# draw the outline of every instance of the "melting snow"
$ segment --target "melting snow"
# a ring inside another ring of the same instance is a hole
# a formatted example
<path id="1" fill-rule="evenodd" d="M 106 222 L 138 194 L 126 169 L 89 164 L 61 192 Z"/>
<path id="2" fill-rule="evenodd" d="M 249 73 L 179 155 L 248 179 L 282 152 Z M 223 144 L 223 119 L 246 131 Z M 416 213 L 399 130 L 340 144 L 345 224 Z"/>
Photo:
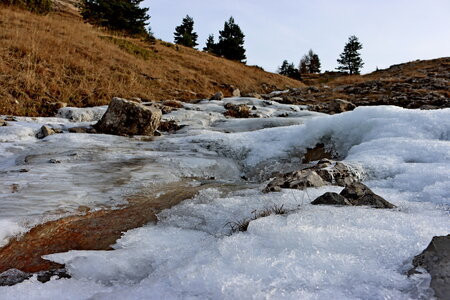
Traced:
<path id="1" fill-rule="evenodd" d="M 450 195 L 450 109 L 429 111 L 409 110 L 393 107 L 359 107 L 354 111 L 331 116 L 304 111 L 301 107 L 248 98 L 230 98 L 223 101 L 204 101 L 197 104 L 185 104 L 185 108 L 164 116 L 186 126 L 176 134 L 167 135 L 150 142 L 114 136 L 63 133 L 38 140 L 33 136 L 42 124 L 56 125 L 65 130 L 80 123 L 68 122 L 67 117 L 78 122 L 94 122 L 105 108 L 78 110 L 66 107 L 60 115 L 66 118 L 21 118 L 7 127 L 0 127 L 0 241 L 19 233 L 45 216 L 73 212 L 81 205 L 92 207 L 112 206 L 123 202 L 125 197 L 137 190 L 151 189 L 155 183 L 176 181 L 183 177 L 214 178 L 221 182 L 242 183 L 239 190 L 205 189 L 197 196 L 159 214 L 160 223 L 128 231 L 114 246 L 115 251 L 74 251 L 46 256 L 66 265 L 73 278 L 40 283 L 34 278 L 12 287 L 0 287 L 1 299 L 275 299 L 418 299 L 430 297 L 427 276 L 406 276 L 412 258 L 426 246 L 434 235 L 450 234 L 449 210 Z M 380 210 L 362 207 L 331 207 L 310 205 L 311 200 L 327 191 L 340 192 L 340 187 L 312 188 L 304 191 L 284 190 L 279 193 L 261 194 L 264 182 L 271 172 L 298 165 L 305 149 L 319 142 L 332 143 L 335 150 L 345 161 L 363 168 L 368 177 L 366 184 L 399 208 L 392 210 Z M 287 215 L 274 215 L 251 221 L 247 232 L 230 234 L 229 222 L 238 222 L 274 205 L 282 206 L 289 211 Z M 247 119 L 225 119 L 223 105 L 228 102 L 249 104 L 261 118 Z M 243 174 L 254 181 L 245 182 L 240 179 Z M 48 164 L 50 158 L 59 160 L 59 164 Z M 28 172 L 18 172 L 27 167 Z"/>

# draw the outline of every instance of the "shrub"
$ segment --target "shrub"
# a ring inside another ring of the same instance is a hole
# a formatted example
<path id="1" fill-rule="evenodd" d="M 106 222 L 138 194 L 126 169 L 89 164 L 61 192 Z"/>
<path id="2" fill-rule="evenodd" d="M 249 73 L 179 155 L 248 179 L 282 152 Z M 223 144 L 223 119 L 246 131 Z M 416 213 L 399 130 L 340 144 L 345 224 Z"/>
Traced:
<path id="1" fill-rule="evenodd" d="M 0 0 L 2 4 L 8 5 L 12 5 L 17 6 L 21 8 L 26 9 L 34 13 L 41 14 L 46 14 L 50 12 L 52 8 L 52 1 L 50 0 Z"/>

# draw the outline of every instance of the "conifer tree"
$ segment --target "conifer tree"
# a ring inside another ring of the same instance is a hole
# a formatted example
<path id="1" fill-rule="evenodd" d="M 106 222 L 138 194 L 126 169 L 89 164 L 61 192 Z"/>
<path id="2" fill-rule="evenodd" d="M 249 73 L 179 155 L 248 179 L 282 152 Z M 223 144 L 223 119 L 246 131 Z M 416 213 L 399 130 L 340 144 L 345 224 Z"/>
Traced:
<path id="1" fill-rule="evenodd" d="M 336 60 L 340 65 L 335 69 L 345 72 L 349 73 L 351 75 L 356 74 L 360 74 L 360 70 L 364 64 L 362 60 L 358 51 L 362 49 L 362 44 L 358 40 L 357 36 L 350 36 L 344 48 L 344 51 L 340 54 L 340 58 Z"/>
<path id="2" fill-rule="evenodd" d="M 194 47 L 198 45 L 197 42 L 198 35 L 193 30 L 194 26 L 194 22 L 193 18 L 188 15 L 186 15 L 186 17 L 182 19 L 182 23 L 181 25 L 176 27 L 175 29 L 174 36 L 174 42 L 177 44 L 182 45 L 193 48 Z"/>
<path id="3" fill-rule="evenodd" d="M 301 60 L 300 63 L 299 69 L 301 74 L 312 73 L 320 73 L 321 63 L 318 55 L 314 53 L 312 49 L 310 49 L 307 54 L 304 55 Z"/>
<path id="4" fill-rule="evenodd" d="M 295 67 L 293 63 L 290 63 L 286 60 L 284 60 L 281 66 L 280 68 L 279 66 L 278 72 L 281 76 L 282 75 L 295 79 L 300 80 L 301 78 L 299 70 L 296 68 Z"/>
<path id="5" fill-rule="evenodd" d="M 121 31 L 131 35 L 141 35 L 148 36 L 149 34 L 146 27 L 150 18 L 147 13 L 148 8 L 142 8 L 138 5 L 144 0 L 81 0 L 81 14 L 86 21 L 97 26 L 102 26 L 115 31 Z"/>
<path id="6" fill-rule="evenodd" d="M 247 51 L 243 48 L 244 42 L 244 38 L 245 36 L 238 25 L 235 22 L 234 18 L 230 16 L 230 18 L 224 25 L 224 29 L 221 31 L 219 31 L 219 41 L 217 45 L 217 49 L 215 54 L 223 56 L 228 59 L 233 60 L 239 61 L 243 62 L 246 58 L 245 52 Z"/>
<path id="7" fill-rule="evenodd" d="M 213 34 L 210 34 L 207 39 L 205 47 L 204 46 L 203 51 L 214 54 L 218 54 L 217 48 L 217 44 L 215 43 L 214 36 Z"/>

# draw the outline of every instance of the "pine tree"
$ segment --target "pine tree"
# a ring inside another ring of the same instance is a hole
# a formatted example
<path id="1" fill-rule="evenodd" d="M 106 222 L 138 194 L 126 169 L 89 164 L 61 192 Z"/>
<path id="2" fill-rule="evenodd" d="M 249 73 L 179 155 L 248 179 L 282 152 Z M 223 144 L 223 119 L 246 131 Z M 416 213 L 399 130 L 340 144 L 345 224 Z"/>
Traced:
<path id="1" fill-rule="evenodd" d="M 362 44 L 358 40 L 357 36 L 350 36 L 344 48 L 344 51 L 340 54 L 340 58 L 336 61 L 341 65 L 335 69 L 349 73 L 350 75 L 355 74 L 360 74 L 360 70 L 364 64 L 362 60 L 358 51 L 362 49 Z"/>
<path id="2" fill-rule="evenodd" d="M 307 54 L 305 54 L 302 58 L 300 62 L 299 69 L 301 74 L 310 73 L 320 73 L 321 63 L 318 55 L 314 53 L 312 49 L 310 49 Z"/>
<path id="3" fill-rule="evenodd" d="M 286 60 L 284 60 L 281 66 L 280 68 L 279 66 L 278 72 L 281 76 L 282 75 L 295 79 L 300 80 L 301 78 L 299 70 L 296 68 L 295 67 L 293 63 L 290 63 Z"/>
<path id="4" fill-rule="evenodd" d="M 238 25 L 235 22 L 234 18 L 230 16 L 230 19 L 224 25 L 224 29 L 221 31 L 219 31 L 219 41 L 217 45 L 217 50 L 215 54 L 223 56 L 228 59 L 232 60 L 241 61 L 241 62 L 246 59 L 245 50 L 243 46 L 245 36 Z"/>
<path id="5" fill-rule="evenodd" d="M 214 36 L 213 34 L 210 34 L 207 39 L 205 47 L 204 46 L 203 51 L 214 54 L 218 54 L 217 48 L 217 44 L 215 43 Z"/>
<path id="6" fill-rule="evenodd" d="M 82 0 L 81 5 L 81 14 L 85 20 L 92 24 L 99 26 L 102 26 L 115 31 L 121 31 L 131 35 L 141 35 L 148 36 L 149 34 L 146 27 L 150 18 L 147 13 L 148 8 L 140 8 L 139 5 L 143 0 Z"/>
<path id="7" fill-rule="evenodd" d="M 174 36 L 174 42 L 177 44 L 182 45 L 193 48 L 194 47 L 198 45 L 197 43 L 197 39 L 198 37 L 197 33 L 193 32 L 194 25 L 194 21 L 193 18 L 188 15 L 182 20 L 182 25 L 176 27 L 175 29 Z"/>

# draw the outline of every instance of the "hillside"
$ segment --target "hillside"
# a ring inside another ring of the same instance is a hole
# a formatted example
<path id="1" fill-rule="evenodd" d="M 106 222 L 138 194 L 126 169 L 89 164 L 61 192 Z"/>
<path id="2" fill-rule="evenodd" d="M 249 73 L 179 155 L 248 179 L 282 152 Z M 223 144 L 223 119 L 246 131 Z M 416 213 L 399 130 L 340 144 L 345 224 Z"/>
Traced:
<path id="1" fill-rule="evenodd" d="M 421 108 L 428 109 L 450 107 L 450 57 L 429 60 L 420 60 L 396 65 L 365 75 L 343 76 L 335 73 L 310 76 L 306 82 L 310 85 L 304 88 L 293 89 L 285 93 L 276 96 L 282 98 L 281 102 L 288 103 L 315 105 L 321 110 L 328 111 L 325 106 L 337 99 L 348 100 L 357 106 L 370 105 L 395 105 L 407 108 Z"/>
<path id="2" fill-rule="evenodd" d="M 90 106 L 107 104 L 113 96 L 126 97 L 138 97 L 148 101 L 168 99 L 189 100 L 209 97 L 217 91 L 221 91 L 230 96 L 233 88 L 239 88 L 243 92 L 254 92 L 265 93 L 270 91 L 303 86 L 300 82 L 250 66 L 216 57 L 196 50 L 161 41 L 150 42 L 111 35 L 82 22 L 75 14 L 56 12 L 46 16 L 38 16 L 22 10 L 0 7 L 0 24 L 1 28 L 0 45 L 0 114 L 25 115 L 29 116 L 48 115 L 54 111 L 51 103 L 64 102 L 71 106 Z"/>

